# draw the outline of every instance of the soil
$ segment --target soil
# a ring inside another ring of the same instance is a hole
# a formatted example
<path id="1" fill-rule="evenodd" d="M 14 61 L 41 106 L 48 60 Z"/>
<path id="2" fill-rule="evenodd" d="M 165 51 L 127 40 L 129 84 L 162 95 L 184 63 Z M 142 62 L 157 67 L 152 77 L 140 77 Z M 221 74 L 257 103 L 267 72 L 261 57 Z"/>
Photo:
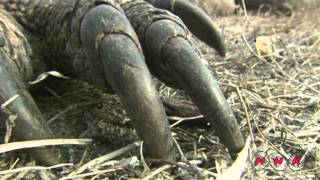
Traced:
<path id="1" fill-rule="evenodd" d="M 245 137 L 251 137 L 253 141 L 250 146 L 251 156 L 257 151 L 266 151 L 270 148 L 288 155 L 298 153 L 306 156 L 304 167 L 298 172 L 288 170 L 281 172 L 270 169 L 255 172 L 250 159 L 244 164 L 247 168 L 242 172 L 242 179 L 315 179 L 320 176 L 320 148 L 319 144 L 320 118 L 320 25 L 319 12 L 316 10 L 311 12 L 293 12 L 290 16 L 277 12 L 249 12 L 247 17 L 242 11 L 235 15 L 214 18 L 214 22 L 221 28 L 225 36 L 228 52 L 225 58 L 220 57 L 216 52 L 204 44 L 195 39 L 194 43 L 198 46 L 213 73 L 218 80 L 235 114 Z M 48 170 L 33 168 L 15 173 L 8 173 L 0 175 L 1 179 L 53 179 L 65 177 L 84 179 L 112 179 L 145 178 L 151 176 L 158 179 L 214 179 L 218 176 L 233 163 L 226 149 L 215 135 L 214 131 L 207 125 L 202 117 L 195 118 L 192 124 L 182 123 L 173 127 L 174 136 L 187 160 L 182 159 L 181 163 L 167 162 L 161 162 L 161 167 L 147 157 L 141 156 L 140 148 L 135 148 L 129 153 L 122 154 L 111 160 L 100 162 L 79 173 L 79 169 L 87 162 L 133 143 L 138 139 L 116 95 L 108 95 L 84 82 L 72 79 L 68 80 L 54 79 L 55 83 L 46 83 L 33 93 L 36 101 L 52 129 L 58 138 L 93 138 L 93 143 L 87 146 L 66 146 L 60 147 L 70 154 L 68 161 L 76 165 Z M 27 166 L 34 167 L 37 163 L 23 150 L 0 154 L 0 173 L 8 169 L 12 170 Z M 190 99 L 182 92 L 168 87 L 156 81 L 161 96 L 184 102 Z M 272 40 L 273 53 L 258 57 L 256 42 L 257 37 L 264 37 Z M 170 119 L 187 119 L 179 114 L 170 114 Z M 201 115 L 194 112 L 194 116 Z"/>

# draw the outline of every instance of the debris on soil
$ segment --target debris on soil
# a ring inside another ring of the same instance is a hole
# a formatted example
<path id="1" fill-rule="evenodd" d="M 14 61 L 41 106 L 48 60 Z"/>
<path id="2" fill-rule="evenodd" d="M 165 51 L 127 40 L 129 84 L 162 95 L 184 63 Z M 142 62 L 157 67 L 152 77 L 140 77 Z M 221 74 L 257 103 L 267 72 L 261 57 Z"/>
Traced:
<path id="1" fill-rule="evenodd" d="M 227 56 L 223 58 L 219 57 L 216 52 L 197 40 L 195 41 L 213 73 L 220 83 L 241 127 L 243 134 L 251 139 L 248 150 L 250 154 L 240 157 L 248 157 L 241 175 L 245 179 L 315 179 L 320 178 L 320 30 L 319 11 L 310 12 L 296 12 L 289 16 L 278 13 L 265 12 L 261 13 L 249 12 L 248 17 L 244 14 L 215 18 L 214 20 L 224 33 L 228 50 Z M 172 129 L 180 151 L 180 160 L 176 162 L 169 162 L 149 159 L 144 153 L 143 148 L 116 96 L 105 94 L 86 83 L 73 80 L 60 80 L 54 86 L 44 85 L 41 90 L 34 93 L 35 98 L 48 123 L 58 138 L 94 139 L 91 145 L 85 147 L 71 146 L 60 147 L 70 154 L 68 163 L 50 167 L 37 166 L 32 158 L 22 150 L 0 154 L 0 173 L 1 179 L 77 179 L 101 179 L 105 178 L 116 179 L 138 178 L 145 179 L 215 179 L 220 177 L 233 163 L 226 149 L 215 135 L 214 131 L 206 125 L 205 120 L 197 110 L 193 109 L 193 114 L 182 115 L 172 110 L 175 104 L 171 102 L 171 113 L 168 107 L 169 119 L 175 119 Z M 288 167 L 283 171 L 278 171 L 270 164 L 262 170 L 257 171 L 253 162 L 256 152 L 264 152 L 270 156 L 275 153 L 282 155 L 287 162 L 293 155 L 303 159 L 302 169 L 294 170 Z M 193 108 L 189 98 L 182 92 L 158 83 L 159 91 L 163 99 L 172 99 L 177 102 L 184 102 L 184 108 Z M 274 37 L 272 43 L 278 49 L 273 53 L 259 54 L 256 48 L 256 41 L 257 37 Z M 192 119 L 194 123 L 182 123 L 187 119 Z M 0 124 L 1 132 L 5 131 L 5 125 Z"/>

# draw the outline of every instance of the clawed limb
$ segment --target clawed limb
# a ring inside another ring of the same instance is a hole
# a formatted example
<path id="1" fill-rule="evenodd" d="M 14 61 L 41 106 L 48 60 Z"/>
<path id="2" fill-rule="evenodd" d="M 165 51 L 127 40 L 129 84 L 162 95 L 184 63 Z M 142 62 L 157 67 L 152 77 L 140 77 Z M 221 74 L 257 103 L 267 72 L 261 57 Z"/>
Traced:
<path id="1" fill-rule="evenodd" d="M 21 140 L 42 139 L 52 138 L 53 137 L 49 129 L 45 124 L 43 117 L 36 105 L 27 89 L 28 83 L 26 83 L 34 71 L 32 64 L 36 62 L 36 59 L 31 63 L 30 57 L 32 53 L 26 38 L 23 34 L 22 29 L 8 13 L 0 9 L 0 38 L 2 42 L 0 49 L 0 80 L 1 84 L 0 89 L 0 104 L 18 94 L 18 96 L 8 107 L 12 114 L 18 115 L 18 119 L 14 123 L 14 133 L 15 137 Z M 49 148 L 39 148 L 30 150 L 34 157 L 34 158 L 38 159 L 47 164 L 57 164 L 61 159 L 60 154 L 54 150 Z M 0 119 L 1 121 L 5 119 Z"/>
<path id="2" fill-rule="evenodd" d="M 149 3 L 138 0 L 122 1 L 116 2 L 112 0 L 74 0 L 34 1 L 8 0 L 0 3 L 23 27 L 22 35 L 25 30 L 30 33 L 21 47 L 26 48 L 26 44 L 30 44 L 32 49 L 39 48 L 39 43 L 43 44 L 44 50 L 34 51 L 36 57 L 46 57 L 41 62 L 45 63 L 49 69 L 55 69 L 67 75 L 82 79 L 108 92 L 115 92 L 120 98 L 123 105 L 140 137 L 144 142 L 145 146 L 152 157 L 172 160 L 176 159 L 175 147 L 163 105 L 152 81 L 152 75 L 170 86 L 185 90 L 190 96 L 201 112 L 212 124 L 221 140 L 227 147 L 231 153 L 237 153 L 243 146 L 243 139 L 236 120 L 214 77 L 192 46 L 188 38 L 189 33 L 188 28 L 200 39 L 216 49 L 221 55 L 225 54 L 223 38 L 208 16 L 199 9 L 182 0 L 148 1 Z M 40 71 L 36 63 L 32 63 L 35 56 L 27 53 L 19 54 L 22 63 L 13 63 L 9 53 L 3 47 L 0 51 L 0 82 L 9 82 L 0 87 L 1 100 L 5 100 L 18 93 L 19 99 L 10 106 L 10 110 L 18 115 L 18 123 L 14 130 L 18 139 L 39 139 L 51 137 L 51 133 L 44 124 L 43 118 L 28 91 L 28 83 Z M 41 149 L 40 154 L 32 153 L 38 160 L 52 165 L 57 162 L 56 156 L 51 149 Z M 182 20 L 168 11 L 155 8 L 154 6 L 169 10 L 180 16 Z M 31 67 L 25 72 L 21 70 L 28 65 Z M 10 42 L 9 34 L 3 36 Z M 12 43 L 7 46 L 15 47 Z M 29 76 L 25 77 L 26 72 Z"/>

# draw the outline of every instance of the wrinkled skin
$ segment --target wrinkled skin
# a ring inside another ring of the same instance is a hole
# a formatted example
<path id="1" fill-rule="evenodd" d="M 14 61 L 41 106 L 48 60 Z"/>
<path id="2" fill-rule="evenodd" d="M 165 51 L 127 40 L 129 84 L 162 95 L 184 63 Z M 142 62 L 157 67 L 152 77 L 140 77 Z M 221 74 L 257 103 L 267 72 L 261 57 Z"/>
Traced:
<path id="1" fill-rule="evenodd" d="M 149 0 L 145 2 L 140 0 L 120 1 L 108 0 L 54 0 L 50 1 L 32 0 L 1 0 L 0 5 L 0 78 L 0 99 L 2 103 L 15 95 L 20 96 L 7 107 L 12 113 L 17 114 L 18 118 L 15 123 L 14 134 L 18 140 L 28 140 L 52 138 L 52 134 L 46 125 L 43 117 L 28 90 L 30 81 L 34 80 L 40 73 L 50 70 L 56 70 L 66 75 L 84 80 L 107 92 L 114 92 L 119 96 L 126 111 L 151 157 L 174 161 L 176 158 L 175 147 L 163 105 L 152 81 L 151 74 L 170 86 L 182 89 L 188 93 L 203 115 L 210 121 L 218 135 L 231 153 L 238 153 L 244 145 L 243 138 L 236 120 L 214 77 L 188 39 L 189 30 L 200 39 L 215 49 L 223 56 L 225 51 L 223 38 L 208 16 L 198 8 L 183 0 Z M 50 147 L 31 149 L 32 155 L 39 161 L 50 165 L 59 163 L 63 160 L 60 153 Z M 177 14 L 179 18 L 171 13 Z"/>

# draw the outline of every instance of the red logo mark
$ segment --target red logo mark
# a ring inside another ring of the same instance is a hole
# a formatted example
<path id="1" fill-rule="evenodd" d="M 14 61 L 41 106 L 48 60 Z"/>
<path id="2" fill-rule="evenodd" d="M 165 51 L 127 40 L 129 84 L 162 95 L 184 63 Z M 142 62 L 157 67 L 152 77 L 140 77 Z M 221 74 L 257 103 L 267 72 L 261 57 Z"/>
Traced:
<path id="1" fill-rule="evenodd" d="M 295 155 L 288 158 L 280 153 L 279 152 L 268 149 L 267 152 L 262 151 L 258 151 L 254 153 L 253 160 L 251 161 L 253 169 L 257 171 L 263 170 L 269 167 L 269 166 L 275 171 L 284 171 L 288 169 L 286 168 L 290 168 L 292 172 L 293 171 L 298 171 L 302 169 L 304 165 L 305 161 L 303 157 L 300 155 Z"/>
<path id="2" fill-rule="evenodd" d="M 281 156 L 275 156 L 277 157 L 273 158 L 273 162 L 276 167 L 280 166 L 281 164 L 282 166 L 283 160 L 284 158 Z"/>
<path id="3" fill-rule="evenodd" d="M 270 162 L 268 157 L 266 153 L 261 151 L 259 151 L 254 154 L 254 158 L 252 162 L 253 168 L 254 166 L 254 169 L 258 171 L 266 168 L 269 164 L 269 162 Z"/>
<path id="4" fill-rule="evenodd" d="M 255 160 L 255 164 L 256 166 L 260 165 L 263 166 L 265 164 L 266 160 L 266 158 L 262 156 L 257 156 Z"/>
<path id="5" fill-rule="evenodd" d="M 295 156 L 292 158 L 291 165 L 293 166 L 300 167 L 301 165 L 301 157 L 299 156 Z"/>
<path id="6" fill-rule="evenodd" d="M 289 161 L 288 163 L 291 170 L 296 171 L 298 171 L 302 169 L 304 165 L 304 159 L 303 161 L 302 156 L 298 155 L 300 156 L 292 156 Z"/>

